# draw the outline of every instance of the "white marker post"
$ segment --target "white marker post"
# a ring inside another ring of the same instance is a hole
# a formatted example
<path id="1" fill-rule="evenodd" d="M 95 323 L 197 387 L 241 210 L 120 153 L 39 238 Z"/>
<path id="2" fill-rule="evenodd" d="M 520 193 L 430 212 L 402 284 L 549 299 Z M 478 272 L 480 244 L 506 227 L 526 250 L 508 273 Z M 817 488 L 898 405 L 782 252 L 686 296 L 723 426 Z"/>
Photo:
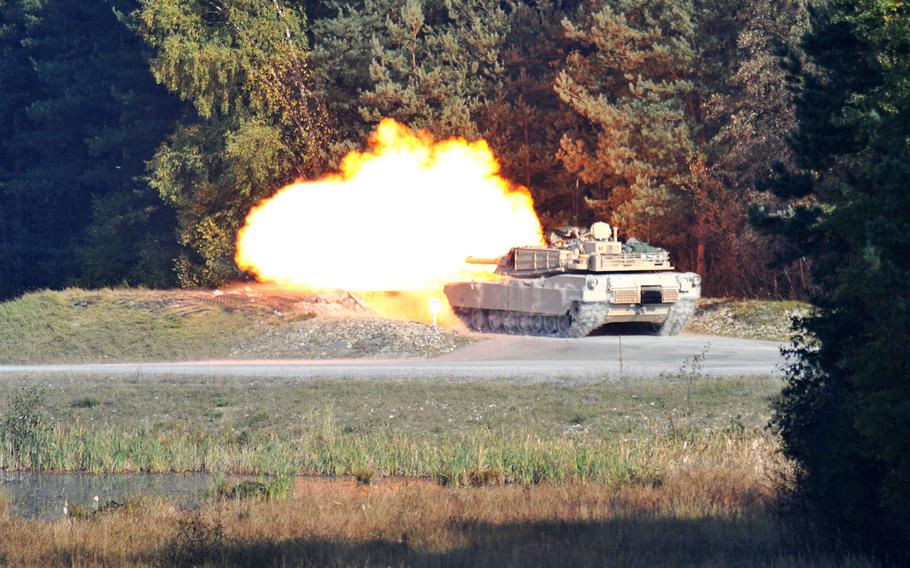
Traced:
<path id="1" fill-rule="evenodd" d="M 429 301 L 429 310 L 432 315 L 432 319 L 434 330 L 437 329 L 437 316 L 441 309 L 441 300 L 432 297 Z"/>

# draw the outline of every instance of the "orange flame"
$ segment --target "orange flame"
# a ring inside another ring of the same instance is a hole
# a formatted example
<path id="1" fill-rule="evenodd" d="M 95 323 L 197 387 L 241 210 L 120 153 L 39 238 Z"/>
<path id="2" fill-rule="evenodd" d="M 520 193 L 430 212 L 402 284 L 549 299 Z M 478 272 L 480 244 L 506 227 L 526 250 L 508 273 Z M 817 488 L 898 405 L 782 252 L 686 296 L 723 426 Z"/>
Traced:
<path id="1" fill-rule="evenodd" d="M 459 137 L 437 142 L 427 133 L 413 131 L 391 119 L 384 119 L 370 139 L 368 151 L 349 153 L 342 161 L 340 172 L 315 181 L 299 181 L 285 187 L 252 209 L 237 239 L 236 264 L 262 281 L 311 289 L 343 289 L 354 292 L 399 291 L 415 292 L 420 298 L 434 295 L 444 301 L 441 289 L 446 282 L 482 277 L 484 267 L 465 265 L 466 256 L 498 257 L 514 246 L 541 244 L 542 234 L 529 191 L 499 176 L 499 165 L 485 141 L 469 142 Z M 389 314 L 410 317 L 416 314 Z"/>

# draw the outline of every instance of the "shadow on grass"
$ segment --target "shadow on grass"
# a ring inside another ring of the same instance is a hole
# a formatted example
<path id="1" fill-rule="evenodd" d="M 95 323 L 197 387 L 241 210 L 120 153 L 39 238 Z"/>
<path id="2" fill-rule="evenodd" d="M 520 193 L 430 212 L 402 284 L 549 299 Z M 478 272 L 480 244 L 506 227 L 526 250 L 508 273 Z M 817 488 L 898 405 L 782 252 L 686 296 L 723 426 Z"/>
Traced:
<path id="1" fill-rule="evenodd" d="M 766 518 L 727 520 L 716 518 L 685 519 L 625 518 L 587 522 L 542 522 L 494 525 L 483 523 L 460 523 L 447 526 L 441 533 L 430 534 L 430 543 L 414 543 L 412 534 L 382 535 L 368 541 L 353 541 L 300 538 L 267 542 L 197 542 L 192 546 L 169 547 L 157 561 L 163 565 L 186 566 L 465 566 L 493 567 L 516 566 L 824 566 L 848 565 L 835 558 L 802 553 L 783 545 L 776 525 L 770 524 Z M 872 565 L 852 562 L 850 566 Z M 443 551 L 428 551 L 430 546 Z"/>

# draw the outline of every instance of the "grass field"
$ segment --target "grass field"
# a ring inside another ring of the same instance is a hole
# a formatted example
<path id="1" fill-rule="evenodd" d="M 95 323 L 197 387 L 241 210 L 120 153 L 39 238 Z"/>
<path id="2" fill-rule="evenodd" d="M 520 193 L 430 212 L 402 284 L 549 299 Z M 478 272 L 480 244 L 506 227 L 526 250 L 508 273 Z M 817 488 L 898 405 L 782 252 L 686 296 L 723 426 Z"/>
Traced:
<path id="1" fill-rule="evenodd" d="M 53 422 L 61 426 L 103 426 L 125 431 L 147 430 L 151 432 L 200 431 L 210 434 L 237 432 L 248 434 L 274 434 L 292 438 L 322 427 L 327 419 L 346 435 L 388 432 L 425 437 L 484 429 L 508 434 L 518 430 L 542 436 L 581 435 L 600 437 L 624 433 L 655 433 L 690 428 L 761 427 L 769 417 L 767 400 L 780 390 L 781 380 L 769 377 L 693 377 L 682 376 L 595 382 L 559 381 L 544 383 L 494 381 L 417 380 L 395 381 L 208 378 L 5 376 L 0 383 L 0 413 L 5 412 L 10 398 L 25 387 L 41 387 L 46 393 L 46 409 Z"/>
<path id="2" fill-rule="evenodd" d="M 737 452 L 770 446 L 760 427 L 767 421 L 767 400 L 779 387 L 779 380 L 768 378 L 710 378 L 685 376 L 597 383 L 543 383 L 424 381 L 296 381 L 220 379 L 108 379 L 103 377 L 70 379 L 8 378 L 0 385 L 1 413 L 12 416 L 28 414 L 20 408 L 13 412 L 8 403 L 23 389 L 42 389 L 46 397 L 39 410 L 47 424 L 24 431 L 21 444 L 0 441 L 0 467 L 73 471 L 219 471 L 286 472 L 294 470 L 317 474 L 352 474 L 365 469 L 381 474 L 446 479 L 459 484 L 475 471 L 505 481 L 535 482 L 541 480 L 588 479 L 605 481 L 659 477 L 661 465 L 653 460 L 676 460 L 702 452 L 699 458 L 722 466 Z"/>
<path id="3" fill-rule="evenodd" d="M 214 500 L 197 511 L 184 511 L 163 500 L 138 500 L 70 520 L 32 521 L 3 516 L 0 502 L 0 565 L 259 566 L 567 566 L 874 566 L 864 558 L 843 558 L 812 543 L 778 511 L 777 484 L 787 469 L 777 453 L 777 440 L 764 429 L 768 400 L 781 387 L 778 379 L 755 377 L 717 379 L 685 375 L 608 383 L 524 382 L 215 380 L 15 377 L 0 382 L 0 417 L 28 415 L 9 403 L 25 389 L 44 388 L 47 402 L 33 409 L 48 420 L 15 444 L 8 432 L 0 450 L 0 468 L 34 467 L 61 470 L 259 472 L 271 498 Z M 330 477 L 295 478 L 300 472 Z"/>

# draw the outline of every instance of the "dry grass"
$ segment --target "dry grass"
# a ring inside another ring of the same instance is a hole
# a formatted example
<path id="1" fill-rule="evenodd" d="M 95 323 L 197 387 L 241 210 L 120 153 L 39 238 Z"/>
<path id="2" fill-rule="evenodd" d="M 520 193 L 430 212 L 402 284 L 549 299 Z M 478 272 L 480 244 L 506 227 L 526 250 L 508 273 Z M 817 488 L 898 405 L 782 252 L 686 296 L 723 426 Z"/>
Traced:
<path id="1" fill-rule="evenodd" d="M 578 484 L 486 487 L 481 489 L 447 488 L 425 483 L 378 483 L 368 486 L 342 482 L 309 482 L 295 498 L 277 502 L 245 501 L 215 502 L 196 512 L 184 512 L 160 501 L 84 519 L 41 522 L 9 518 L 0 520 L 0 564 L 12 566 L 446 566 L 789 566 L 873 566 L 870 562 L 798 548 L 786 540 L 773 512 L 774 503 L 765 479 L 751 470 L 709 467 L 680 468 L 659 485 L 619 485 Z"/>

